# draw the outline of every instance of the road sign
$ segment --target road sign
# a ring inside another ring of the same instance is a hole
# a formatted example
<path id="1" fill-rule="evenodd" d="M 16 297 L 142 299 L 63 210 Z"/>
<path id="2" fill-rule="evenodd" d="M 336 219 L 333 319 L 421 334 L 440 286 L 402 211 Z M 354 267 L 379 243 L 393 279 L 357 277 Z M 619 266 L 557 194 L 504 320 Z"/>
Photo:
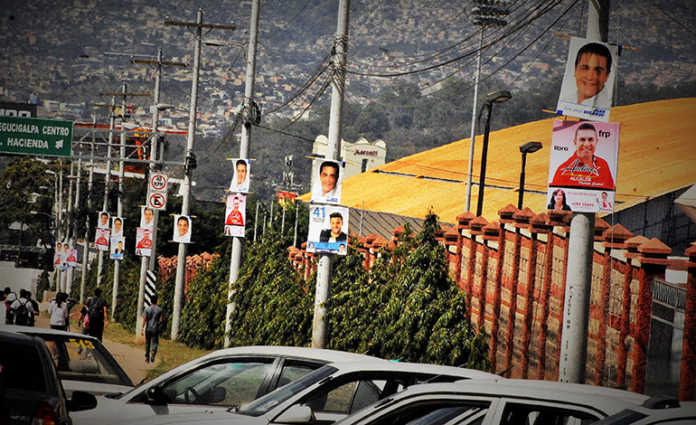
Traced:
<path id="1" fill-rule="evenodd" d="M 154 209 L 161 210 L 167 209 L 166 208 L 167 199 L 164 193 L 155 192 L 148 195 L 148 206 Z"/>
<path id="2" fill-rule="evenodd" d="M 73 131 L 73 125 L 72 121 L 0 116 L 0 152 L 28 155 L 42 155 L 70 157 Z"/>
<path id="3" fill-rule="evenodd" d="M 150 181 L 150 190 L 154 192 L 162 192 L 166 191 L 167 187 L 168 177 L 161 173 L 156 173 L 151 176 Z"/>

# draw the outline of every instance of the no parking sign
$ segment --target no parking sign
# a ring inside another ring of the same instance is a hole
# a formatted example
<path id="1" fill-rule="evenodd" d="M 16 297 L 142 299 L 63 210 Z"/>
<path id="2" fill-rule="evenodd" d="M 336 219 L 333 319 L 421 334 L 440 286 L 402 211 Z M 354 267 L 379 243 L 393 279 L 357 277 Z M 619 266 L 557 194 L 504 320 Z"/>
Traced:
<path id="1" fill-rule="evenodd" d="M 148 207 L 158 210 L 162 210 L 166 209 L 167 197 L 167 189 L 168 177 L 164 174 L 160 173 L 156 173 L 151 175 L 149 182 L 148 190 L 147 203 Z"/>

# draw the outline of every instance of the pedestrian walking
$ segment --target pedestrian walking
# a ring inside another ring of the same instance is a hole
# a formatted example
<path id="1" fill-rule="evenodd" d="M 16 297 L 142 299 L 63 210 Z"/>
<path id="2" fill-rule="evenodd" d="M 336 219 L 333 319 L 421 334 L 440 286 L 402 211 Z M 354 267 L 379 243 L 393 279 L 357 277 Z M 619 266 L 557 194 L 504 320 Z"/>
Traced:
<path id="1" fill-rule="evenodd" d="M 10 304 L 10 308 L 14 319 L 14 324 L 18 325 L 27 326 L 30 322 L 35 313 L 35 311 L 27 296 L 27 291 L 21 288 L 20 293 L 20 297 Z"/>
<path id="2" fill-rule="evenodd" d="M 7 303 L 5 299 L 5 295 L 4 291 L 0 291 L 0 324 L 7 324 L 7 315 L 8 307 Z"/>
<path id="3" fill-rule="evenodd" d="M 27 299 L 31 304 L 34 310 L 34 314 L 33 314 L 29 317 L 29 321 L 28 326 L 35 326 L 36 318 L 40 314 L 39 310 L 39 306 L 37 302 L 33 299 L 32 298 L 32 294 L 28 289 L 25 293 Z"/>
<path id="4" fill-rule="evenodd" d="M 55 299 L 51 301 L 49 308 L 50 322 L 50 326 L 52 329 L 63 330 L 67 330 L 68 318 L 68 306 L 66 300 L 67 296 L 68 295 L 62 292 L 58 292 Z"/>
<path id="5" fill-rule="evenodd" d="M 161 307 L 156 304 L 158 300 L 157 295 L 153 295 L 151 299 L 151 305 L 144 310 L 144 318 L 142 327 L 144 331 L 146 339 L 145 352 L 145 363 L 154 362 L 157 351 L 158 350 L 159 338 L 163 322 L 163 316 Z"/>
<path id="6" fill-rule="evenodd" d="M 101 288 L 95 288 L 94 296 L 90 302 L 88 307 L 89 323 L 89 335 L 93 336 L 102 342 L 103 330 L 108 324 L 108 318 L 107 303 L 102 297 L 102 292 Z"/>
<path id="7" fill-rule="evenodd" d="M 89 296 L 86 302 L 81 308 L 80 311 L 80 317 L 78 321 L 78 325 L 81 329 L 81 333 L 84 335 L 89 335 L 89 331 L 90 319 L 88 312 L 89 305 L 91 302 L 92 298 Z"/>
<path id="8" fill-rule="evenodd" d="M 14 324 L 14 319 L 13 312 L 10 306 L 17 298 L 15 294 L 8 285 L 4 290 L 6 306 L 6 324 Z"/>

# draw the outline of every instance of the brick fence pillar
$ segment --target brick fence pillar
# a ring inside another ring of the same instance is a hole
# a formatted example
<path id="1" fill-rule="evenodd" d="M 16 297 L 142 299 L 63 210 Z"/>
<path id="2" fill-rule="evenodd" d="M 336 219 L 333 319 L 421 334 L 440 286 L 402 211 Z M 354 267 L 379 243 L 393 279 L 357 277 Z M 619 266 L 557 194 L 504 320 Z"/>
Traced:
<path id="1" fill-rule="evenodd" d="M 455 281 L 458 287 L 463 290 L 467 296 L 467 308 L 469 308 L 468 301 L 470 294 L 466 292 L 465 284 L 461 276 L 463 267 L 468 267 L 468 261 L 465 266 L 463 259 L 463 248 L 465 241 L 469 238 L 465 237 L 465 233 L 468 233 L 470 223 L 476 216 L 472 213 L 466 212 L 456 217 L 457 223 L 457 230 L 458 234 L 457 249 L 458 255 Z"/>
<path id="2" fill-rule="evenodd" d="M 470 223 L 470 234 L 471 240 L 468 287 L 470 288 L 471 297 L 470 308 L 470 323 L 476 322 L 476 326 L 481 326 L 482 310 L 485 306 L 482 298 L 484 281 L 483 268 L 481 275 L 478 276 L 479 280 L 479 284 L 477 285 L 476 265 L 478 256 L 480 254 L 483 262 L 486 255 L 486 246 L 483 237 L 484 232 L 483 228 L 488 225 L 488 221 L 482 217 L 476 217 Z"/>
<path id="3" fill-rule="evenodd" d="M 533 318 L 533 293 L 535 282 L 537 254 L 536 231 L 532 230 L 531 221 L 535 215 L 529 208 L 525 208 L 513 215 L 516 221 L 516 225 L 520 230 L 525 229 L 529 231 L 527 267 L 526 273 L 526 282 L 517 282 L 518 291 L 524 299 L 524 308 L 523 315 L 520 354 L 521 361 L 520 365 L 521 377 L 525 380 L 528 376 L 529 352 L 529 344 Z"/>
<path id="4" fill-rule="evenodd" d="M 501 292 L 502 269 L 504 260 L 505 244 L 505 232 L 501 225 L 498 226 L 497 241 L 496 266 L 495 275 L 493 279 L 493 286 L 491 304 L 491 328 L 490 332 L 489 349 L 490 371 L 496 373 L 497 361 L 498 339 L 500 312 Z"/>
<path id="5" fill-rule="evenodd" d="M 515 227 L 511 242 L 513 247 L 512 264 L 511 273 L 507 279 L 503 279 L 503 288 L 508 290 L 509 296 L 509 303 L 507 319 L 506 340 L 504 356 L 505 360 L 504 370 L 506 375 L 510 376 L 512 368 L 512 363 L 514 340 L 514 331 L 516 318 L 517 296 L 517 290 L 519 274 L 520 253 L 521 237 L 518 228 Z M 501 222 L 506 221 L 515 223 L 514 218 L 505 216 L 509 214 L 513 215 L 518 211 L 513 205 L 509 205 L 500 211 Z M 501 302 L 504 302 L 505 297 L 501 297 Z"/>
<path id="6" fill-rule="evenodd" d="M 553 233 L 553 227 L 550 223 L 547 214 L 540 214 L 532 219 L 532 224 L 536 229 L 539 234 L 544 233 L 546 236 L 546 242 L 543 246 L 544 254 L 544 276 L 538 300 L 540 310 L 539 317 L 538 352 L 537 350 L 538 361 L 536 379 L 544 379 L 546 367 L 546 343 L 548 327 L 549 304 L 549 300 L 552 278 L 553 252 L 554 252 L 555 237 Z"/>
<path id="7" fill-rule="evenodd" d="M 689 262 L 687 287 L 685 309 L 685 314 L 680 371 L 679 400 L 696 400 L 696 329 L 696 245 L 693 245 L 685 251 L 689 258 Z"/>

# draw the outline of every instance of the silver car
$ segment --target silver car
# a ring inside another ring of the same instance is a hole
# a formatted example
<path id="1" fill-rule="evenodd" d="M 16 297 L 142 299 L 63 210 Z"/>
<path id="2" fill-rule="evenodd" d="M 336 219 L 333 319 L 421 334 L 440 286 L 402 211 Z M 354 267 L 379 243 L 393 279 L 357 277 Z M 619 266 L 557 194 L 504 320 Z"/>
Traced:
<path id="1" fill-rule="evenodd" d="M 136 423 L 154 416 L 166 416 L 184 413 L 224 411 L 251 401 L 275 389 L 293 381 L 329 363 L 340 361 L 353 361 L 389 363 L 385 360 L 370 356 L 333 350 L 278 346 L 249 346 L 219 350 L 184 364 L 126 393 L 114 396 L 98 397 L 96 409 L 74 413 L 73 418 L 75 424 L 92 425 L 105 425 L 121 421 Z"/>
<path id="2" fill-rule="evenodd" d="M 447 384 L 429 384 L 413 386 L 391 398 L 372 404 L 335 425 L 385 425 L 389 424 L 434 425 L 472 424 L 481 425 L 587 425 L 623 409 L 639 405 L 649 397 L 644 395 L 621 390 L 589 385 L 529 380 L 510 379 L 495 381 L 484 381 L 470 380 Z"/>
<path id="3" fill-rule="evenodd" d="M 82 334 L 51 329 L 26 326 L 8 325 L 3 327 L 4 331 L 40 337 L 44 342 L 52 357 L 62 384 L 69 399 L 74 391 L 81 391 L 96 395 L 119 394 L 131 390 L 134 386 L 127 374 L 100 341 L 94 337 Z"/>
<path id="4" fill-rule="evenodd" d="M 673 398 L 661 396 L 651 398 L 639 406 L 629 408 L 608 417 L 596 423 L 595 425 L 691 425 L 696 424 L 696 401 L 680 401 Z"/>
<path id="5" fill-rule="evenodd" d="M 129 423 L 153 425 L 168 424 L 224 425 L 312 424 L 330 424 L 342 419 L 379 400 L 388 399 L 411 385 L 424 382 L 450 382 L 466 378 L 495 379 L 495 375 L 471 369 L 415 363 L 385 362 L 350 362 L 329 364 L 239 408 L 234 408 L 222 413 L 158 416 L 146 421 L 130 421 Z"/>

